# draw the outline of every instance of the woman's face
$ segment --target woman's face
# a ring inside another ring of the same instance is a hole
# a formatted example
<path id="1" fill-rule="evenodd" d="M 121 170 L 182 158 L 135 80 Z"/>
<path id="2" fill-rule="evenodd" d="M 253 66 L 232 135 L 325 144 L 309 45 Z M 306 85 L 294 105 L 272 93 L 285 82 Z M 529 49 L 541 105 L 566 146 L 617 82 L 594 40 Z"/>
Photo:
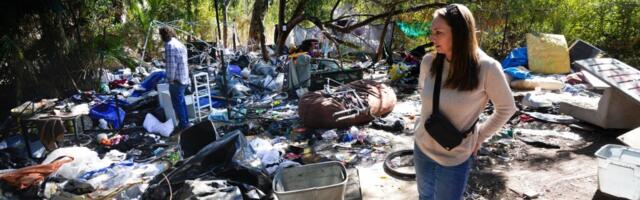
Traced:
<path id="1" fill-rule="evenodd" d="M 452 48 L 452 38 L 451 27 L 447 24 L 445 20 L 440 17 L 436 17 L 432 22 L 430 39 L 434 44 L 436 51 L 439 53 L 446 54 L 449 59 L 452 51 L 451 46 Z"/>

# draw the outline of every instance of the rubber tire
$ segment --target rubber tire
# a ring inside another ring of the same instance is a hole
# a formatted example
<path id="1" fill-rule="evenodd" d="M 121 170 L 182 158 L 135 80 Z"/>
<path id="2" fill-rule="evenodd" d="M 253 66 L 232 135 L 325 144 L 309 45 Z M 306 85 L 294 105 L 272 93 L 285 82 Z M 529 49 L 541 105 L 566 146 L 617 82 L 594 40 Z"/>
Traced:
<path id="1" fill-rule="evenodd" d="M 413 155 L 413 151 L 414 150 L 411 149 L 407 150 L 402 150 L 394 152 L 391 153 L 387 155 L 383 164 L 384 171 L 389 175 L 397 179 L 403 180 L 406 181 L 415 181 L 416 179 L 416 174 L 414 173 L 405 173 L 399 172 L 395 170 L 389 166 L 390 162 L 396 157 L 401 156 Z"/>

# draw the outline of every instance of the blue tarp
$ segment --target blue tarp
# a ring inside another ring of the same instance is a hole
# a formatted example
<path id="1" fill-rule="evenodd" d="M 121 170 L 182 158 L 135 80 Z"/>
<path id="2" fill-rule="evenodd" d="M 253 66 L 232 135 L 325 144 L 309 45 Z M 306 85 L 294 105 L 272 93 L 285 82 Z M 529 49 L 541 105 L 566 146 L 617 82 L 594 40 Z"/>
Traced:
<path id="1" fill-rule="evenodd" d="M 135 90 L 131 95 L 131 97 L 139 97 L 143 95 L 151 90 L 156 88 L 157 84 L 161 81 L 166 78 L 166 72 L 164 71 L 157 71 L 150 74 L 142 81 L 140 85 L 144 90 L 140 91 L 141 90 Z"/>
<path id="2" fill-rule="evenodd" d="M 108 123 L 112 124 L 114 128 L 119 129 L 122 124 L 124 120 L 125 116 L 125 112 L 120 106 L 116 111 L 116 107 L 114 103 L 101 103 L 103 104 L 98 104 L 91 108 L 89 115 L 91 118 L 96 120 L 103 119 L 107 121 Z M 119 119 L 118 121 L 118 117 L 119 115 Z"/>
<path id="3" fill-rule="evenodd" d="M 508 67 L 510 68 L 506 68 L 502 71 L 512 77 L 515 80 L 520 80 L 529 79 L 531 75 L 530 76 L 530 72 L 526 69 L 522 67 Z"/>
<path id="4" fill-rule="evenodd" d="M 509 75 L 515 80 L 521 80 L 530 78 L 530 72 L 525 68 L 518 66 L 527 66 L 528 61 L 527 50 L 525 46 L 520 48 L 516 48 L 512 50 L 502 62 L 503 72 Z"/>
<path id="5" fill-rule="evenodd" d="M 528 60 L 527 52 L 527 48 L 525 47 L 520 47 L 522 48 L 517 48 L 513 49 L 501 63 L 504 70 L 511 67 L 526 66 L 527 66 Z"/>
<path id="6" fill-rule="evenodd" d="M 158 83 L 166 77 L 166 72 L 164 71 L 157 71 L 148 75 L 143 81 L 140 85 L 148 91 L 154 89 Z"/>

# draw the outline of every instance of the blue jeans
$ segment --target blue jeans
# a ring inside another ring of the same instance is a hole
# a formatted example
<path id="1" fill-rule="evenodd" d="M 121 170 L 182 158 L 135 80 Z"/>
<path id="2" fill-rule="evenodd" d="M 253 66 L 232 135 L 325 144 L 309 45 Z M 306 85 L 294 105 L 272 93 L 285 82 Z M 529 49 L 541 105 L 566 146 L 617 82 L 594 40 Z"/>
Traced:
<path id="1" fill-rule="evenodd" d="M 472 163 L 472 156 L 460 165 L 454 166 L 442 166 L 427 156 L 416 146 L 414 148 L 414 160 L 416 175 L 416 179 L 420 200 L 458 200 L 462 199 L 467 183 Z"/>
<path id="2" fill-rule="evenodd" d="M 185 85 L 178 83 L 174 83 L 169 85 L 169 90 L 171 97 L 173 107 L 177 118 L 179 123 L 178 122 L 178 127 L 180 130 L 188 127 L 188 114 L 184 95 L 185 91 L 188 86 L 189 85 Z"/>

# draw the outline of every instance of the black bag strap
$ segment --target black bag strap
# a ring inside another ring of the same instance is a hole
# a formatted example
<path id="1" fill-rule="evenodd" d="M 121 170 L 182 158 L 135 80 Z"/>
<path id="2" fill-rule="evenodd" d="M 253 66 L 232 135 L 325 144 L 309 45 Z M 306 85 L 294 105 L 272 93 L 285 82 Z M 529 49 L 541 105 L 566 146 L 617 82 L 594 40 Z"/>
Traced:
<path id="1" fill-rule="evenodd" d="M 435 67 L 436 71 L 436 77 L 434 86 L 433 97 L 432 109 L 432 113 L 440 113 L 439 106 L 440 89 L 441 89 L 442 76 L 444 65 L 444 55 L 438 54 L 436 57 Z M 473 132 L 477 123 L 479 120 L 479 118 L 474 121 L 474 122 L 472 126 L 467 130 L 462 132 L 464 134 L 463 137 L 465 137 Z"/>
<path id="2" fill-rule="evenodd" d="M 436 77 L 434 87 L 433 95 L 432 112 L 437 113 L 439 113 L 439 100 L 441 84 L 443 69 L 444 68 L 443 55 L 439 54 L 436 57 L 435 67 L 436 69 Z"/>

